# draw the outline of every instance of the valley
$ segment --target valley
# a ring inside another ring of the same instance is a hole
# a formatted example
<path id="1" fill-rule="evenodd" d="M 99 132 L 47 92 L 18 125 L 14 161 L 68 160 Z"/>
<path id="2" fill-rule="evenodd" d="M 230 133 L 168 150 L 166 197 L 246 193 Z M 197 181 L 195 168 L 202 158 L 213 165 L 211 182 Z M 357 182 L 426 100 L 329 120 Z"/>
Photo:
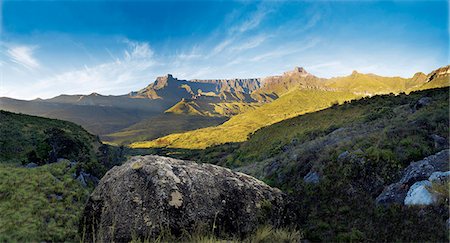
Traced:
<path id="1" fill-rule="evenodd" d="M 111 216 L 89 211 L 86 201 L 94 203 L 91 193 L 102 189 L 101 196 L 114 197 L 113 189 L 104 189 L 102 182 L 111 176 L 108 170 L 125 166 L 132 173 L 154 173 L 152 168 L 171 163 L 173 168 L 184 162 L 164 162 L 167 157 L 141 157 L 140 155 L 155 154 L 233 169 L 216 173 L 236 173 L 237 180 L 244 180 L 242 175 L 250 175 L 271 187 L 281 189 L 284 194 L 277 202 L 265 199 L 260 203 L 273 205 L 263 215 L 271 220 L 269 225 L 261 226 L 252 234 L 242 233 L 246 238 L 267 237 L 275 241 L 300 237 L 315 241 L 364 241 L 368 239 L 409 241 L 417 239 L 442 241 L 448 239 L 444 229 L 448 218 L 448 180 L 433 182 L 428 206 L 420 206 L 425 214 L 418 214 L 416 206 L 405 206 L 403 202 L 423 199 L 410 197 L 409 188 L 434 173 L 445 173 L 449 146 L 449 90 L 448 86 L 449 70 L 448 65 L 427 75 L 418 74 L 410 79 L 390 78 L 354 73 L 349 77 L 326 80 L 317 78 L 300 69 L 271 78 L 242 99 L 211 98 L 213 94 L 181 98 L 180 102 L 156 114 L 147 109 L 153 101 L 163 104 L 162 97 L 169 97 L 174 94 L 149 91 L 158 86 L 157 90 L 174 80 L 169 76 L 159 79 L 164 85 L 152 85 L 143 92 L 117 97 L 102 96 L 95 94 L 87 96 L 60 96 L 48 101 L 6 101 L 8 109 L 19 109 L 23 113 L 56 111 L 47 115 L 61 115 L 66 108 L 73 112 L 94 107 L 96 114 L 101 108 L 110 111 L 122 129 L 117 132 L 100 136 L 101 140 L 74 123 L 58 120 L 1 111 L 0 116 L 0 173 L 4 174 L 0 187 L 0 208 L 9 213 L 2 216 L 1 240 L 33 241 L 37 239 L 52 241 L 90 239 L 95 236 L 87 228 L 105 227 L 81 219 L 91 213 L 107 218 Z M 199 220 L 208 226 L 218 216 L 220 226 L 212 235 L 204 228 L 180 239 L 176 232 L 181 229 L 167 221 L 170 232 L 161 236 L 153 227 L 152 233 L 173 241 L 199 239 L 204 236 L 213 241 L 224 239 L 238 241 L 242 239 L 229 233 L 239 231 L 227 223 L 227 217 L 220 212 L 219 216 L 210 214 Z M 170 201 L 169 205 L 183 205 L 184 200 L 198 200 L 190 193 L 206 190 L 238 190 L 217 186 L 226 179 L 214 179 L 217 185 L 208 189 L 196 183 L 180 194 L 178 203 Z M 414 163 L 437 163 L 433 169 L 407 183 L 401 181 Z M 187 165 L 165 172 L 169 177 L 156 183 L 164 183 L 174 172 L 175 184 L 184 170 L 199 174 L 203 167 L 190 171 L 195 165 Z M 131 121 L 127 115 L 134 104 L 143 115 Z M 249 216 L 238 220 L 253 228 L 258 223 Z M 133 201 L 166 200 L 162 198 L 147 199 L 139 192 Z M 132 183 L 134 190 L 144 190 L 138 180 Z M 124 218 L 119 221 L 140 220 L 149 225 L 145 218 Z M 371 82 L 370 88 L 360 89 L 358 83 Z M 395 222 L 406 219 L 417 223 L 399 225 Z M 126 175 L 118 174 L 115 181 L 130 180 Z M 244 194 L 253 196 L 253 187 L 250 183 Z M 119 110 L 128 124 L 123 124 L 115 112 Z M 127 232 L 121 238 L 116 234 L 115 239 L 130 239 Z M 432 230 L 425 232 L 419 229 L 432 226 Z M 257 207 L 252 215 L 262 215 Z M 117 221 L 117 232 L 123 232 Z M 124 189 L 119 184 L 111 188 Z M 283 215 L 282 221 L 274 215 Z M 100 119 L 110 120 L 109 115 Z M 121 103 L 130 100 L 137 103 Z M 33 222 L 27 219 L 33 214 Z M 230 203 L 237 199 L 229 197 Z M 226 196 L 230 192 L 219 192 Z M 124 200 L 123 205 L 132 203 Z M 141 97 L 147 91 L 147 98 Z M 202 207 L 203 200 L 196 207 Z M 192 227 L 186 222 L 185 227 Z"/>
<path id="2" fill-rule="evenodd" d="M 450 242 L 450 85 L 448 1 L 379 1 L 304 1 L 180 0 L 22 1 L 0 1 L 0 242 L 161 243 L 226 243 L 397 242 Z"/>

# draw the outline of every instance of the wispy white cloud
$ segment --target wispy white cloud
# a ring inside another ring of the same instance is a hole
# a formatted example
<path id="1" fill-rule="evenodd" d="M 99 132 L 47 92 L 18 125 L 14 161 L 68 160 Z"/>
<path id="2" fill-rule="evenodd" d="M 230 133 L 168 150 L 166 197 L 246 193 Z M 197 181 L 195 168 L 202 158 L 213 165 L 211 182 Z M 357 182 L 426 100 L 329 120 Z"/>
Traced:
<path id="1" fill-rule="evenodd" d="M 262 35 L 242 41 L 242 43 L 235 44 L 234 46 L 229 49 L 232 51 L 236 51 L 238 52 L 246 50 L 255 48 L 261 45 L 268 37 L 267 35 Z"/>
<path id="2" fill-rule="evenodd" d="M 131 91 L 136 85 L 144 80 L 149 80 L 151 77 L 151 68 L 155 66 L 154 56 L 153 51 L 148 43 L 144 42 L 138 42 L 128 41 L 127 46 L 123 53 L 122 57 L 119 57 L 112 61 L 90 66 L 85 66 L 76 70 L 72 70 L 44 78 L 25 88 L 20 91 L 22 96 L 26 93 L 28 98 L 37 98 L 36 93 L 42 98 L 48 98 L 63 93 L 76 94 L 81 94 L 94 92 L 119 93 L 127 87 Z"/>
<path id="3" fill-rule="evenodd" d="M 153 52 L 148 43 L 144 42 L 137 42 L 128 40 L 124 41 L 129 45 L 129 49 L 124 51 L 125 58 L 128 60 L 139 59 L 145 59 L 149 58 L 153 56 Z"/>
<path id="4" fill-rule="evenodd" d="M 266 52 L 255 56 L 250 59 L 250 61 L 257 62 L 268 59 L 281 57 L 296 54 L 298 54 L 304 51 L 312 48 L 316 46 L 320 43 L 320 39 L 318 38 L 312 38 L 303 42 L 295 43 L 291 43 L 287 46 Z"/>
<path id="5" fill-rule="evenodd" d="M 236 31 L 241 33 L 246 32 L 255 28 L 258 26 L 267 14 L 266 10 L 264 9 L 260 9 L 253 14 L 249 16 L 247 20 L 246 20 L 241 24 L 231 29 L 231 32 L 235 32 Z"/>
<path id="6" fill-rule="evenodd" d="M 230 38 L 229 38 L 222 41 L 216 45 L 209 56 L 213 56 L 220 53 L 226 49 L 229 46 L 233 43 L 234 39 L 234 37 Z"/>
<path id="7" fill-rule="evenodd" d="M 12 46 L 8 48 L 7 53 L 11 61 L 24 67 L 28 69 L 28 70 L 32 70 L 40 67 L 40 64 L 37 59 L 33 56 L 34 52 L 37 48 L 37 46 L 36 46 L 17 45 L 19 46 Z"/>
<path id="8" fill-rule="evenodd" d="M 265 2 L 261 2 L 263 3 L 260 3 L 255 11 L 249 13 L 245 11 L 244 12 L 245 16 L 244 20 L 233 26 L 229 28 L 229 33 L 232 34 L 239 33 L 243 33 L 254 29 L 258 27 L 268 14 L 270 14 L 271 10 Z M 236 13 L 232 11 L 231 15 L 236 18 Z"/>

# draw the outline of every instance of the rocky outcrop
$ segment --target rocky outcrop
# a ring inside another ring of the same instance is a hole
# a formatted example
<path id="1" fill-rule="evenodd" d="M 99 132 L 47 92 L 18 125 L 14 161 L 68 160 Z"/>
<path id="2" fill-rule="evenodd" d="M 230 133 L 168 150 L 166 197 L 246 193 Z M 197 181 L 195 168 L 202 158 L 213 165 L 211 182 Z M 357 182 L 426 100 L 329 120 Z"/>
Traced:
<path id="1" fill-rule="evenodd" d="M 303 181 L 308 184 L 318 184 L 320 181 L 320 177 L 319 173 L 314 171 L 310 171 L 307 175 L 304 176 Z"/>
<path id="2" fill-rule="evenodd" d="M 417 204 L 413 202 L 419 202 L 417 196 L 425 195 L 422 189 L 429 183 L 422 182 L 424 183 L 415 184 L 418 182 L 425 181 L 433 177 L 429 177 L 435 172 L 448 171 L 449 167 L 449 149 L 445 149 L 438 153 L 425 158 L 417 162 L 413 162 L 403 171 L 403 175 L 399 181 L 388 186 L 384 190 L 376 199 L 377 204 L 388 204 L 395 203 L 402 204 L 404 203 L 410 205 Z M 411 199 L 406 200 L 407 195 Z"/>
<path id="3" fill-rule="evenodd" d="M 431 81 L 431 80 L 443 77 L 448 77 L 450 74 L 450 65 L 449 65 L 442 67 L 435 70 L 431 72 L 428 76 L 427 82 Z"/>
<path id="4" fill-rule="evenodd" d="M 282 221 L 284 204 L 284 194 L 279 190 L 268 186 L 262 182 L 245 174 L 233 172 L 228 169 L 209 164 L 198 164 L 194 162 L 178 160 L 159 156 L 135 156 L 123 165 L 112 169 L 104 176 L 90 197 L 84 212 L 80 230 L 85 233 L 85 239 L 90 240 L 128 242 L 134 237 L 149 239 L 158 235 L 160 231 L 169 229 L 174 234 L 181 234 L 185 229 L 189 232 L 197 227 L 206 227 L 210 233 L 213 228 L 218 233 L 232 233 L 236 235 L 244 235 L 253 231 L 260 222 L 277 226 Z"/>
<path id="5" fill-rule="evenodd" d="M 418 100 L 414 106 L 413 112 L 414 111 L 416 111 L 422 108 L 423 107 L 428 106 L 432 101 L 433 100 L 429 97 L 422 97 L 422 98 Z"/>

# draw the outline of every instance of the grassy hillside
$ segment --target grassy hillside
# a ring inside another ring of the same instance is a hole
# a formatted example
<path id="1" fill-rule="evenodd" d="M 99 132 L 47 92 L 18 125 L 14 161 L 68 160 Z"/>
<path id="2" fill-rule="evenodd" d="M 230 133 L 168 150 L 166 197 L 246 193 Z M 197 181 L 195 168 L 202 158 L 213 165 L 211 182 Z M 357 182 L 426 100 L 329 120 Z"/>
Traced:
<path id="1" fill-rule="evenodd" d="M 414 86 L 423 84 L 425 81 L 424 77 L 420 78 L 414 78 L 388 77 L 379 76 L 374 74 L 363 74 L 355 71 L 349 76 L 333 78 L 326 80 L 326 85 L 331 88 L 364 94 L 383 94 L 392 92 L 395 93 L 405 92 L 406 91 Z"/>
<path id="2" fill-rule="evenodd" d="M 152 110 L 134 109 L 122 107 L 117 107 L 93 105 L 81 105 L 66 103 L 56 103 L 37 101 L 26 101 L 7 98 L 0 98 L 0 110 L 4 110 L 12 112 L 57 119 L 73 122 L 82 126 L 91 133 L 99 135 L 111 133 L 125 128 L 144 119 L 162 113 L 168 106 L 164 106 L 157 110 L 153 107 Z M 136 99 L 128 99 L 131 100 L 138 100 Z M 148 106 L 152 105 L 150 102 Z M 158 107 L 157 103 L 155 106 Z"/>
<path id="3" fill-rule="evenodd" d="M 95 182 L 88 180 L 86 173 L 99 178 L 112 166 L 122 163 L 125 157 L 136 152 L 125 148 L 108 146 L 101 143 L 97 137 L 89 133 L 80 126 L 70 122 L 33 116 L 0 111 L 0 242 L 48 242 L 79 241 L 77 234 L 80 215 L 89 194 L 92 190 Z M 75 179 L 82 173 L 86 176 L 86 185 Z M 22 166 L 32 162 L 38 165 L 35 169 Z"/>
<path id="4" fill-rule="evenodd" d="M 167 113 L 140 122 L 118 132 L 108 135 L 102 136 L 102 140 L 114 144 L 129 144 L 138 141 L 152 140 L 169 134 L 187 131 L 206 127 L 215 126 L 221 124 L 228 119 L 225 117 L 216 117 L 193 115 L 185 115 L 183 114 L 179 115 Z"/>
<path id="5" fill-rule="evenodd" d="M 0 163 L 25 163 L 34 162 L 38 164 L 42 164 L 54 162 L 59 158 L 65 158 L 85 163 L 93 166 L 97 162 L 96 155 L 96 151 L 101 145 L 97 137 L 90 134 L 80 126 L 72 123 L 58 120 L 12 113 L 4 111 L 0 111 Z"/>
<path id="6" fill-rule="evenodd" d="M 230 117 L 247 111 L 252 110 L 264 104 L 256 102 L 232 101 L 227 101 L 221 100 L 217 97 L 211 97 L 203 96 L 196 99 L 184 99 L 179 102 L 164 112 L 170 114 L 193 115 L 197 115 L 215 117 Z"/>
<path id="7" fill-rule="evenodd" d="M 399 206 L 384 207 L 375 204 L 375 199 L 387 185 L 398 180 L 400 176 L 399 172 L 411 163 L 449 147 L 449 88 L 436 89 L 415 92 L 408 94 L 374 96 L 285 120 L 257 131 L 245 142 L 216 146 L 204 150 L 173 154 L 179 156 L 199 161 L 227 166 L 257 177 L 290 193 L 293 203 L 291 209 L 295 224 L 305 232 L 305 238 L 315 241 L 435 241 L 444 242 L 448 241 L 448 230 L 445 222 L 449 213 L 448 196 L 442 200 L 439 205 L 419 208 Z M 303 179 L 311 170 L 320 176 L 320 184 L 306 184 Z M 418 101 L 426 96 L 430 101 L 426 106 L 418 106 Z M 438 135 L 447 143 L 439 144 L 433 139 Z"/>
<path id="8" fill-rule="evenodd" d="M 41 241 L 52 242 L 75 241 L 79 240 L 77 235 L 79 219 L 83 208 L 91 189 L 82 187 L 80 183 L 72 178 L 72 174 L 76 169 L 69 166 L 69 161 L 46 165 L 32 169 L 19 167 L 9 164 L 0 164 L 0 242 L 43 242 Z"/>
<path id="9" fill-rule="evenodd" d="M 429 82 L 423 84 L 416 88 L 412 88 L 412 90 L 421 90 L 437 88 L 444 87 L 448 87 L 450 84 L 450 78 L 447 76 L 443 76 L 445 77 L 438 77 L 434 79 Z"/>
<path id="10" fill-rule="evenodd" d="M 357 97 L 356 95 L 344 92 L 332 92 L 317 90 L 305 90 L 295 89 L 271 103 L 269 103 L 258 108 L 235 116 L 220 126 L 200 129 L 184 133 L 173 134 L 148 142 L 137 142 L 130 145 L 135 148 L 167 147 L 174 148 L 184 148 L 193 149 L 204 148 L 215 145 L 230 142 L 241 142 L 246 140 L 248 135 L 253 132 L 262 127 L 267 126 L 288 118 L 326 108 L 335 103 L 346 101 Z"/>

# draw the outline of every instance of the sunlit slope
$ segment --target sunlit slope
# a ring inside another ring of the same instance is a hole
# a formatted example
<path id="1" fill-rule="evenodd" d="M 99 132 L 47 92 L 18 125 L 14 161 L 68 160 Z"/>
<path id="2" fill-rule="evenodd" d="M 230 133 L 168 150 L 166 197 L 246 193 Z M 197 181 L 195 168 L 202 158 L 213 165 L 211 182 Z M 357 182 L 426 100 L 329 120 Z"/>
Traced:
<path id="1" fill-rule="evenodd" d="M 326 85 L 331 88 L 334 88 L 340 90 L 345 90 L 358 93 L 371 95 L 376 94 L 381 94 L 393 92 L 394 93 L 398 93 L 403 92 L 413 87 L 421 84 L 425 82 L 426 76 L 417 78 L 418 74 L 413 78 L 390 77 L 386 77 L 380 76 L 373 74 L 363 74 L 355 71 L 349 76 L 333 78 L 326 81 Z"/>
<path id="2" fill-rule="evenodd" d="M 179 102 L 164 112 L 168 114 L 195 115 L 215 117 L 230 117 L 251 110 L 255 109 L 257 107 L 262 105 L 262 103 L 254 102 L 228 101 L 224 102 L 219 99 L 202 99 L 188 100 L 184 99 Z"/>
<path id="3" fill-rule="evenodd" d="M 439 77 L 432 80 L 416 88 L 411 89 L 414 90 L 420 90 L 431 89 L 435 88 L 448 87 L 450 84 L 450 80 L 448 76 L 444 76 L 446 77 Z"/>
<path id="4" fill-rule="evenodd" d="M 124 145 L 139 141 L 151 140 L 174 133 L 179 133 L 211 126 L 216 126 L 226 121 L 227 117 L 216 117 L 193 115 L 185 115 L 183 114 L 179 115 L 167 113 L 162 115 L 156 116 L 142 121 L 134 125 L 115 133 L 107 135 L 102 137 L 102 140 L 112 144 Z"/>
<path id="5" fill-rule="evenodd" d="M 138 142 L 131 144 L 131 147 L 138 148 L 166 147 L 175 148 L 200 149 L 219 144 L 230 142 L 241 142 L 246 140 L 249 134 L 257 130 L 262 127 L 299 115 L 320 110 L 329 107 L 334 103 L 341 102 L 357 98 L 355 94 L 344 92 L 334 92 L 318 90 L 303 90 L 295 89 L 269 104 L 266 104 L 254 110 L 243 113 L 235 116 L 220 126 L 200 129 L 184 133 L 173 134 L 151 141 Z"/>

